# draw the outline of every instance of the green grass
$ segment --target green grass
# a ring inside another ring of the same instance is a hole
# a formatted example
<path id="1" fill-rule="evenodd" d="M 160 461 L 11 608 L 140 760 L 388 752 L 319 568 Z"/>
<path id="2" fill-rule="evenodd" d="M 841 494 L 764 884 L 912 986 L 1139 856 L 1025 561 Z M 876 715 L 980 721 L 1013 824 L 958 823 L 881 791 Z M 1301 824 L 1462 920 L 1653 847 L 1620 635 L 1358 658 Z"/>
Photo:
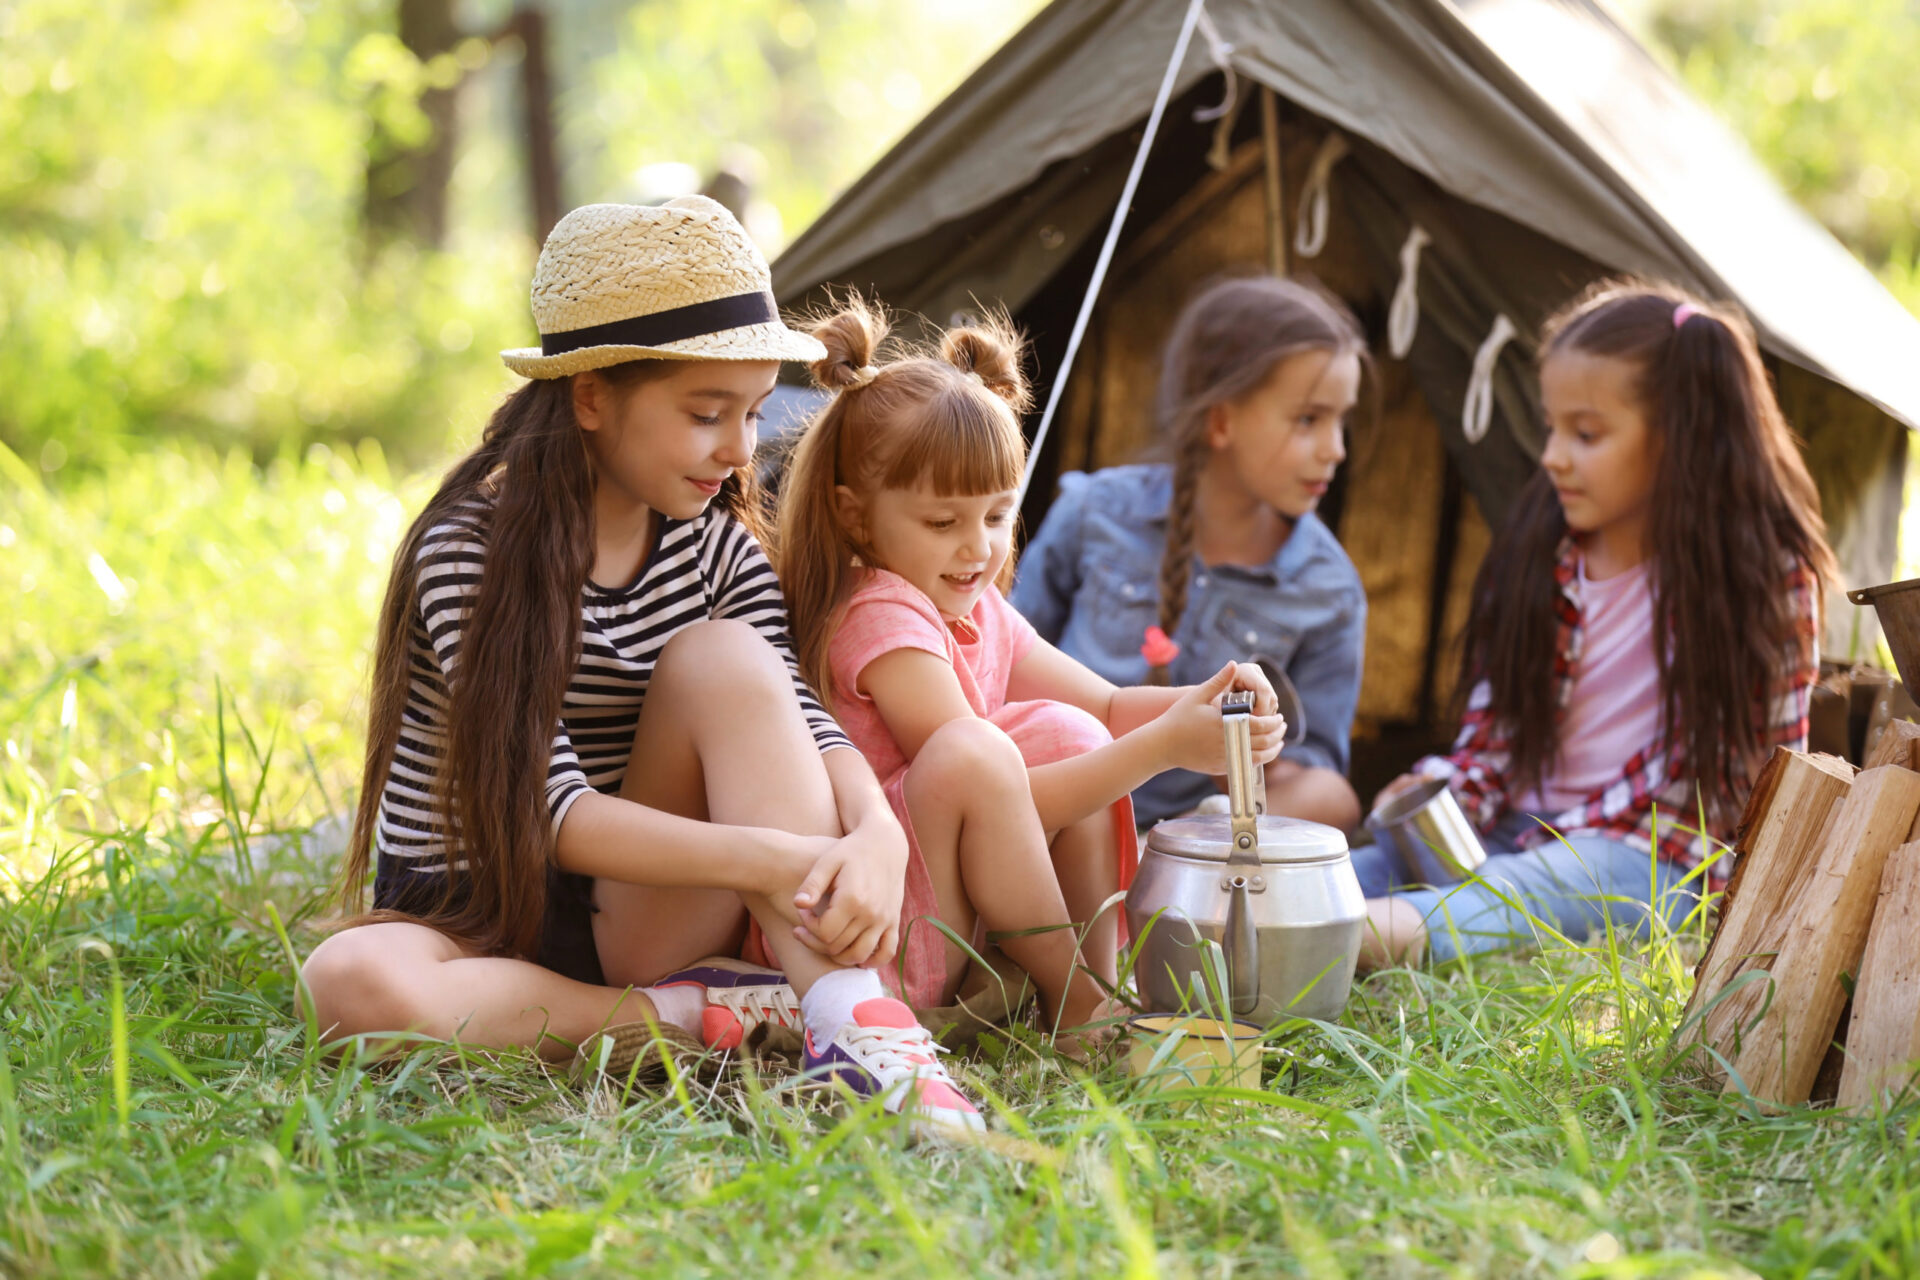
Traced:
<path id="1" fill-rule="evenodd" d="M 1078 1076 L 1023 1036 L 990 1045 L 960 1070 L 994 1105 L 999 1142 L 986 1149 L 912 1150 L 876 1115 L 797 1106 L 773 1078 L 629 1097 L 579 1092 L 529 1058 L 419 1053 L 376 1070 L 337 1066 L 316 1057 L 293 1010 L 293 956 L 314 944 L 329 864 L 270 836 L 335 825 L 352 801 L 365 651 L 392 541 L 423 487 L 388 479 L 377 458 L 316 454 L 261 470 L 205 454 L 152 453 L 47 496 L 18 469 L 0 480 L 0 734 L 0 1271 L 9 1274 L 692 1274 L 1645 1275 L 1896 1276 L 1920 1272 L 1920 1161 L 1910 1107 L 1872 1119 L 1801 1110 L 1770 1118 L 1697 1087 L 1667 1048 L 1698 936 L 1523 956 L 1364 982 L 1340 1026 L 1284 1029 L 1263 1091 L 1144 1096 L 1117 1075 Z"/>

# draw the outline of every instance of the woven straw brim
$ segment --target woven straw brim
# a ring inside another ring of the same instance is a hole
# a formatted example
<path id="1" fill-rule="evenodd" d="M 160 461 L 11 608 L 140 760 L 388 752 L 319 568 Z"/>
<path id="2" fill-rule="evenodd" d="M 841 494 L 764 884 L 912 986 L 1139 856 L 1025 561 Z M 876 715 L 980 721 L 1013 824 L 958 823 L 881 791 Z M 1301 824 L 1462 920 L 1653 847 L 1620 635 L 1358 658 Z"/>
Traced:
<path id="1" fill-rule="evenodd" d="M 655 347 L 610 345 L 589 347 L 550 356 L 538 348 L 509 349 L 500 353 L 505 364 L 513 371 L 529 378 L 550 379 L 639 359 L 660 358 L 700 361 L 778 360 L 811 363 L 825 358 L 826 350 L 817 339 L 795 331 L 776 321 L 701 335 Z"/>

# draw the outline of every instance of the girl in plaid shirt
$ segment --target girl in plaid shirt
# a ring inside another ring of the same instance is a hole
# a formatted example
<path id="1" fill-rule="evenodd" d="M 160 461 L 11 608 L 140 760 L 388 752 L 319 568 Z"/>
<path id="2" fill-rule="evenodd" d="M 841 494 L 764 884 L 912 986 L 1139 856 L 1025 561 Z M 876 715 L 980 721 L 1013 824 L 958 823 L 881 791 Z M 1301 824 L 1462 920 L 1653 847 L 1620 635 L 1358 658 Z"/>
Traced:
<path id="1" fill-rule="evenodd" d="M 1669 287 L 1613 280 L 1597 286 L 1546 324 L 1539 375 L 1547 429 L 1541 468 L 1496 537 L 1477 579 L 1462 654 L 1463 726 L 1451 753 L 1426 758 L 1381 793 L 1383 800 L 1425 779 L 1445 779 L 1490 852 L 1476 880 L 1452 889 L 1401 888 L 1407 872 L 1376 846 L 1355 852 L 1371 923 L 1363 964 L 1493 950 L 1557 933 L 1575 942 L 1608 925 L 1644 930 L 1654 913 L 1677 925 L 1727 869 L 1721 855 L 1756 771 L 1775 746 L 1805 747 L 1822 587 L 1837 577 L 1814 485 L 1774 397 L 1748 322 L 1730 307 L 1709 306 Z"/>

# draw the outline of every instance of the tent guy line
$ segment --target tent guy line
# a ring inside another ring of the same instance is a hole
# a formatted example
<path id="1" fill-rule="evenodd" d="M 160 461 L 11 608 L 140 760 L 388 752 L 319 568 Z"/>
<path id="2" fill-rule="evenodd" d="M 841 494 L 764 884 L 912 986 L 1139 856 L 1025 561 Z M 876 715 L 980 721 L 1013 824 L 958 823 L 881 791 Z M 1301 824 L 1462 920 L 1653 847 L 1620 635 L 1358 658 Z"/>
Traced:
<path id="1" fill-rule="evenodd" d="M 1060 365 L 1051 382 L 1048 399 L 1031 444 L 1015 502 L 1016 507 L 1025 499 L 1076 357 L 1114 253 L 1131 204 L 1196 25 L 1204 9 L 1204 0 L 1191 0 L 1098 257 Z"/>

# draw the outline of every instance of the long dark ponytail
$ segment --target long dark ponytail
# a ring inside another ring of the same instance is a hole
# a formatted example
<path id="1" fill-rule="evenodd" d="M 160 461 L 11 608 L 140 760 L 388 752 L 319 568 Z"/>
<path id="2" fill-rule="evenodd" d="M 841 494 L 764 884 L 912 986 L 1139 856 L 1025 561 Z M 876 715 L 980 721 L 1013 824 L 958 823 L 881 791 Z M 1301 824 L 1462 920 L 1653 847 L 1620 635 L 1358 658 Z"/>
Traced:
<path id="1" fill-rule="evenodd" d="M 1652 499 L 1650 576 L 1665 725 L 1684 775 L 1698 784 L 1712 820 L 1726 820 L 1759 763 L 1768 706 L 1799 636 L 1785 583 L 1796 570 L 1812 573 L 1816 592 L 1838 579 L 1815 486 L 1775 398 L 1749 323 L 1734 308 L 1708 305 L 1670 286 L 1616 280 L 1599 283 L 1547 322 L 1540 361 L 1573 351 L 1621 360 L 1636 368 L 1638 398 L 1661 453 Z M 1533 790 L 1558 756 L 1560 744 L 1553 672 L 1557 634 L 1555 560 L 1569 529 L 1545 471 L 1530 480 L 1477 574 L 1462 656 L 1462 696 L 1481 678 L 1490 683 L 1492 715 L 1510 732 L 1512 794 Z"/>

